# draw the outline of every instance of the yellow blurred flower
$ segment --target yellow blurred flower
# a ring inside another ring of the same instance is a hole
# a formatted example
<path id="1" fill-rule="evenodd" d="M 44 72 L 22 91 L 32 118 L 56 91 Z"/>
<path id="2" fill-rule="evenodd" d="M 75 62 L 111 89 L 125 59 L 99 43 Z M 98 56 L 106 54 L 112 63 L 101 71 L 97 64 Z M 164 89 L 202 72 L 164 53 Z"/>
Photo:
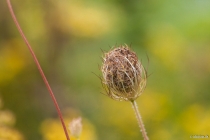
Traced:
<path id="1" fill-rule="evenodd" d="M 96 37 L 100 35 L 104 34 L 109 31 L 111 25 L 109 15 L 100 9 L 92 8 L 86 8 L 80 5 L 75 5 L 75 7 L 71 6 L 73 7 L 70 8 L 71 10 L 69 14 L 69 20 L 66 21 L 69 23 L 69 27 L 72 33 L 78 36 L 91 37 Z"/>
<path id="2" fill-rule="evenodd" d="M 6 125 L 10 126 L 14 125 L 15 121 L 15 118 L 12 112 L 8 110 L 4 111 L 6 110 L 2 111 L 0 109 L 0 125 L 3 126 L 1 125 Z"/>
<path id="3" fill-rule="evenodd" d="M 162 63 L 162 65 L 166 66 L 169 69 L 173 70 L 177 70 L 180 66 L 180 62 L 182 62 L 184 52 L 185 52 L 186 43 L 184 39 L 181 35 L 176 28 L 171 25 L 163 24 L 157 25 L 148 30 L 148 34 L 146 44 L 150 50 Z"/>
<path id="4" fill-rule="evenodd" d="M 202 105 L 197 104 L 193 104 L 187 108 L 186 109 L 180 117 L 179 122 L 186 132 L 191 135 L 196 134 L 202 134 L 204 135 L 209 134 L 210 130 L 210 111 L 201 106 Z"/>
<path id="5" fill-rule="evenodd" d="M 65 139 L 65 135 L 60 121 L 59 119 L 51 119 L 49 118 L 44 121 L 41 126 L 41 132 L 44 138 L 44 140 L 60 140 Z M 84 118 L 82 118 L 82 132 L 80 138 L 80 140 L 97 140 L 97 139 L 94 126 L 86 119 Z M 72 121 L 72 118 L 68 116 L 71 116 L 69 115 L 65 115 L 64 118 L 65 122 L 69 122 L 65 124 L 68 128 L 68 124 Z M 70 136 L 71 140 L 77 140 L 77 138 L 71 135 Z"/>
<path id="6" fill-rule="evenodd" d="M 141 99 L 140 97 L 138 101 L 137 99 L 138 105 L 139 103 L 139 108 L 142 113 L 141 113 L 144 118 L 145 121 L 148 121 L 152 120 L 158 122 L 160 122 L 164 120 L 167 116 L 170 110 L 169 102 L 170 97 L 165 94 L 161 94 L 154 91 L 149 90 L 151 89 L 146 89 L 144 94 L 141 95 Z"/>
<path id="7" fill-rule="evenodd" d="M 14 122 L 15 124 L 15 118 L 13 114 L 11 114 L 13 113 L 7 110 L 8 111 L 4 111 L 0 110 L 0 140 L 24 140 L 23 135 L 17 130 L 13 128 Z M 0 99 L 1 101 L 1 97 Z"/>
<path id="8" fill-rule="evenodd" d="M 0 45 L 4 46 L 4 47 L 0 49 L 0 63 L 1 61 L 0 70 L 0 84 L 3 83 L 5 84 L 6 81 L 10 80 L 22 70 L 25 65 L 26 60 L 24 56 L 21 47 L 22 49 L 21 45 L 24 44 L 20 42 L 20 40 L 13 39 L 15 40 L 10 40 L 7 42 L 0 44 Z"/>
<path id="9" fill-rule="evenodd" d="M 0 126 L 0 140 L 24 140 L 22 135 L 21 134 L 21 133 L 14 129 L 9 127 L 4 126 Z"/>
<path id="10" fill-rule="evenodd" d="M 114 21 L 113 14 L 108 11 L 104 11 L 102 7 L 90 6 L 84 4 L 84 3 L 78 1 L 74 1 L 66 2 L 62 1 L 60 2 L 56 2 L 57 10 L 53 12 L 53 17 L 56 18 L 56 23 L 49 23 L 52 24 L 56 27 L 65 32 L 67 31 L 74 35 L 78 37 L 86 37 L 95 38 L 101 35 L 103 35 L 110 31 L 112 27 Z"/>

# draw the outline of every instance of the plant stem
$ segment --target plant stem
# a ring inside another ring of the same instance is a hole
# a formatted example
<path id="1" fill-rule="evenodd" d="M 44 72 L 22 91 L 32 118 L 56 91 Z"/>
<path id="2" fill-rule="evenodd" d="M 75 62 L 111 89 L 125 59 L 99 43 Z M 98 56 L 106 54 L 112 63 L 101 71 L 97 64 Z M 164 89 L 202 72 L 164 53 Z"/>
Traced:
<path id="1" fill-rule="evenodd" d="M 138 109 L 138 105 L 137 105 L 136 101 L 131 101 L 132 106 L 134 110 L 138 123 L 138 124 L 140 128 L 140 130 L 142 133 L 144 140 L 149 140 L 149 139 L 147 135 L 146 130 L 143 123 L 140 113 Z"/>
<path id="2" fill-rule="evenodd" d="M 12 7 L 10 0 L 7 0 L 8 7 L 12 17 L 14 21 L 16 26 L 17 26 L 18 30 L 20 33 L 30 52 L 40 73 L 46 86 L 53 101 L 55 106 L 61 122 L 65 133 L 66 137 L 67 140 L 70 140 L 70 138 L 67 131 L 60 109 L 53 92 L 42 69 L 34 52 L 28 41 L 23 32 L 17 20 Z"/>

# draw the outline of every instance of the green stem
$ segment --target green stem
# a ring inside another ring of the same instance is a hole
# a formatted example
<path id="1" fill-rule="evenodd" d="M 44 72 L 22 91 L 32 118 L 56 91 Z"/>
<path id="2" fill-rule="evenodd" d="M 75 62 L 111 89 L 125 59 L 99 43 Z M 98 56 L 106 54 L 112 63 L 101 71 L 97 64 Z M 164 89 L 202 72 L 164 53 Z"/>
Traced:
<path id="1" fill-rule="evenodd" d="M 144 140 L 149 140 L 149 139 L 147 135 L 146 130 L 143 123 L 140 113 L 138 109 L 138 105 L 137 105 L 136 101 L 131 101 L 132 106 L 134 110 L 138 123 L 138 124 L 140 128 L 140 130 L 142 133 Z"/>

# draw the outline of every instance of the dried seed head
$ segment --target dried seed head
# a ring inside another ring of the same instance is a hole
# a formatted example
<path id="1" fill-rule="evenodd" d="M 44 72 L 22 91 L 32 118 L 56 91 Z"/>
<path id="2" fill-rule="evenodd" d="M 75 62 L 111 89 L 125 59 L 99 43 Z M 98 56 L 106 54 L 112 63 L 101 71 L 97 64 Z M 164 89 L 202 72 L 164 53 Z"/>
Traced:
<path id="1" fill-rule="evenodd" d="M 124 46 L 120 46 L 117 48 L 113 49 L 107 53 L 104 54 L 103 60 L 103 64 L 101 68 L 102 74 L 103 74 L 103 78 L 102 83 L 106 91 L 106 95 L 116 100 L 120 100 L 131 101 L 135 100 L 143 91 L 146 85 L 146 79 L 147 77 L 146 72 L 140 61 L 139 61 L 137 56 L 135 52 L 134 52 L 126 45 Z"/>

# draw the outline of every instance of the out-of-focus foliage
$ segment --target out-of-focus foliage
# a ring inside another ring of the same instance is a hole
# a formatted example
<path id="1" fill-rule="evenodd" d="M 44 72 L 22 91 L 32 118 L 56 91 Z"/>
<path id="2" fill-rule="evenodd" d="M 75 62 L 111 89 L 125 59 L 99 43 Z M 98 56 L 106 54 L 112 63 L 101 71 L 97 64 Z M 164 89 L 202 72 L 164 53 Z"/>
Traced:
<path id="1" fill-rule="evenodd" d="M 24 139 L 22 135 L 18 130 L 14 128 L 15 120 L 15 118 L 12 112 L 8 110 L 3 110 L 2 108 L 3 104 L 1 98 L 0 99 L 0 139 L 3 140 L 22 140 Z"/>
<path id="2" fill-rule="evenodd" d="M 93 74 L 100 75 L 101 56 L 103 51 L 107 51 L 116 44 L 128 44 L 136 52 L 146 68 L 148 67 L 148 83 L 145 91 L 137 100 L 140 112 L 150 139 L 160 139 L 181 140 L 189 139 L 191 135 L 210 135 L 210 114 L 209 110 L 210 90 L 210 39 L 210 0 L 205 0 L 139 1 L 102 0 L 98 1 L 86 0 L 62 0 L 58 1 L 46 0 L 33 0 L 27 1 L 11 1 L 18 20 L 35 52 L 54 92 L 63 113 L 68 107 L 80 113 L 64 113 L 67 125 L 75 117 L 82 116 L 84 126 L 81 139 L 96 140 L 133 140 L 142 138 L 130 103 L 113 101 L 99 92 L 104 92 L 101 86 L 99 78 Z M 42 140 L 65 139 L 63 132 L 54 107 L 49 95 L 29 53 L 13 22 L 6 4 L 6 0 L 1 0 L 0 6 L 0 93 L 4 103 L 4 107 L 11 111 L 3 111 L 1 122 L 5 119 L 6 125 L 15 133 L 20 131 L 26 140 Z"/>

